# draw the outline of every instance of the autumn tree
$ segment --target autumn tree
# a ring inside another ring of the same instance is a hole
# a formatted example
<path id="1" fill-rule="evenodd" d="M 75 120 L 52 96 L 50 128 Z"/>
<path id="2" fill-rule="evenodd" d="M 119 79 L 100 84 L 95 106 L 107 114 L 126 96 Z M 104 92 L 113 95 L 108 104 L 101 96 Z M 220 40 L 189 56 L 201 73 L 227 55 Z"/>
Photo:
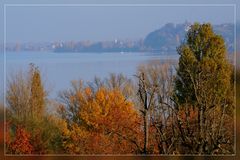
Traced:
<path id="1" fill-rule="evenodd" d="M 17 126 L 15 136 L 13 139 L 14 140 L 7 139 L 6 144 L 7 150 L 8 148 L 7 153 L 16 154 L 31 154 L 33 151 L 33 147 L 30 140 L 31 136 L 23 127 L 19 126 Z M 7 133 L 8 139 L 10 136 L 9 129 Z"/>
<path id="2" fill-rule="evenodd" d="M 133 80 L 129 78 L 121 73 L 120 74 L 110 73 L 109 76 L 103 79 L 99 78 L 100 77 L 95 77 L 93 81 L 94 82 L 88 82 L 88 86 L 92 89 L 92 91 L 98 90 L 100 87 L 104 87 L 108 89 L 119 89 L 126 98 L 129 99 L 133 98 L 135 94 Z"/>
<path id="3" fill-rule="evenodd" d="M 173 135 L 171 134 L 173 129 L 173 123 L 168 124 L 168 120 L 174 117 L 172 109 L 172 102 L 171 98 L 173 89 L 173 81 L 174 77 L 173 72 L 174 63 L 169 61 L 169 62 L 162 63 L 158 61 L 153 61 L 148 64 L 140 65 L 138 69 L 138 74 L 136 75 L 138 82 L 138 95 L 137 93 L 138 100 L 137 104 L 138 108 L 142 114 L 143 121 L 144 141 L 144 147 L 143 152 L 144 154 L 151 153 L 169 154 L 172 148 L 171 147 L 173 142 L 170 140 Z"/>
<path id="4" fill-rule="evenodd" d="M 133 104 L 125 99 L 125 98 L 119 90 L 120 89 L 108 89 L 101 87 L 94 93 L 91 88 L 87 87 L 80 87 L 83 85 L 80 83 L 79 88 L 74 87 L 75 94 L 72 92 L 64 93 L 64 101 L 68 103 L 63 104 L 60 110 L 61 115 L 65 118 L 65 129 L 63 129 L 63 135 L 64 139 L 63 143 L 65 148 L 68 153 L 89 154 L 101 154 L 106 153 L 110 154 L 115 153 L 139 153 L 141 149 L 141 136 L 140 119 L 137 112 L 134 108 Z M 66 97 L 70 99 L 66 101 Z"/>
<path id="5" fill-rule="evenodd" d="M 226 56 L 226 49 L 223 38 L 219 35 L 215 34 L 210 24 L 202 24 L 195 23 L 187 33 L 186 40 L 177 50 L 180 56 L 179 61 L 179 67 L 177 70 L 177 76 L 175 88 L 175 100 L 179 104 L 175 106 L 177 110 L 187 110 L 187 114 L 189 117 L 190 112 L 196 111 L 197 121 L 197 134 L 190 136 L 191 133 L 182 135 L 182 140 L 184 144 L 189 146 L 190 153 L 207 154 L 212 154 L 217 152 L 224 153 L 232 152 L 231 146 L 228 150 L 220 147 L 232 142 L 232 135 L 227 136 L 225 123 L 227 118 L 231 118 L 233 106 L 233 86 L 231 83 L 231 76 L 232 70 Z"/>
<path id="6" fill-rule="evenodd" d="M 28 117 L 30 116 L 29 112 L 30 108 L 29 102 L 30 94 L 29 80 L 29 76 L 20 71 L 14 75 L 11 75 L 11 76 L 8 81 L 7 86 L 6 100 L 7 102 L 7 118 L 10 119 L 14 119 L 17 121 L 21 122 L 25 122 Z"/>
<path id="7" fill-rule="evenodd" d="M 47 100 L 46 96 L 47 96 L 46 92 L 42 83 L 41 76 L 39 69 L 32 64 L 31 63 L 29 73 L 18 72 L 10 77 L 9 76 L 6 97 L 7 101 L 7 105 L 6 110 L 7 116 L 6 120 L 10 125 L 9 129 L 12 133 L 10 137 L 11 139 L 15 139 L 18 132 L 15 132 L 15 128 L 18 126 L 24 126 L 24 130 L 30 134 L 30 138 L 29 139 L 32 146 L 33 147 L 31 153 L 37 154 L 50 153 L 57 148 L 56 144 L 56 140 L 60 137 L 59 127 L 57 127 L 58 121 L 54 118 L 48 114 L 46 114 Z M 14 151 L 10 148 L 13 146 L 10 146 L 9 151 Z"/>
<path id="8" fill-rule="evenodd" d="M 60 104 L 59 107 L 58 112 L 61 118 L 65 120 L 67 124 L 80 123 L 81 120 L 78 114 L 80 111 L 81 104 L 79 102 L 78 95 L 81 95 L 84 90 L 84 86 L 83 81 L 79 80 L 81 81 L 72 81 L 71 84 L 71 88 L 64 90 L 59 93 L 59 98 L 58 100 Z"/>
<path id="9" fill-rule="evenodd" d="M 7 94 L 6 99 L 7 97 L 7 102 L 9 109 L 9 111 L 15 118 L 24 123 L 28 120 L 26 119 L 33 119 L 31 118 L 37 119 L 42 118 L 43 115 L 46 108 L 46 92 L 41 81 L 41 77 L 40 72 L 37 67 L 36 67 L 32 64 L 30 64 L 30 70 L 28 74 L 24 73 L 20 71 L 16 75 L 12 75 L 8 81 Z"/>
<path id="10" fill-rule="evenodd" d="M 44 89 L 43 85 L 41 81 L 41 77 L 39 69 L 32 64 L 31 63 L 30 73 L 31 77 L 30 81 L 31 83 L 30 88 L 30 92 L 29 103 L 31 110 L 30 109 L 32 117 L 41 118 L 44 114 L 44 112 L 46 108 L 46 102 L 45 98 L 46 96 L 46 92 Z"/>
<path id="11" fill-rule="evenodd" d="M 77 121 L 79 120 L 79 116 L 77 115 L 79 107 L 78 101 L 75 101 L 74 96 L 75 98 L 77 93 L 81 93 L 84 89 L 85 87 L 89 87 L 91 90 L 91 92 L 95 93 L 97 92 L 99 88 L 104 88 L 110 90 L 116 89 L 120 91 L 124 96 L 127 100 L 132 100 L 135 95 L 134 86 L 133 81 L 122 74 L 116 74 L 112 73 L 107 77 L 103 79 L 102 79 L 98 77 L 94 77 L 94 80 L 85 84 L 82 80 L 77 81 L 75 80 L 71 82 L 71 88 L 60 92 L 58 97 L 59 97 L 58 101 L 63 104 L 64 104 L 66 108 L 61 114 L 62 118 L 68 120 L 70 124 L 70 121 Z"/>

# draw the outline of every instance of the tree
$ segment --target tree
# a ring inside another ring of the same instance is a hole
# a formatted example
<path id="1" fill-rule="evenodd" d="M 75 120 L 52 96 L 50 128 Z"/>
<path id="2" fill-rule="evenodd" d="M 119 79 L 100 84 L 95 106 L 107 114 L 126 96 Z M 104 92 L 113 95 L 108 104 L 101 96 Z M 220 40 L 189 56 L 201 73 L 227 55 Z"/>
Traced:
<path id="1" fill-rule="evenodd" d="M 15 127 L 22 126 L 27 133 L 30 134 L 29 139 L 32 146 L 31 153 L 38 154 L 47 153 L 51 153 L 56 150 L 59 146 L 58 142 L 61 140 L 55 141 L 60 138 L 60 133 L 58 125 L 58 119 L 53 116 L 49 116 L 46 112 L 47 103 L 46 92 L 42 83 L 41 79 L 41 75 L 39 69 L 32 64 L 30 64 L 30 68 L 29 73 L 19 72 L 11 77 L 8 81 L 7 96 L 6 94 L 7 102 L 7 121 L 10 125 L 9 130 L 12 134 L 9 140 L 17 138 L 17 132 L 15 132 Z M 19 136 L 19 141 L 25 141 L 24 139 L 20 139 L 25 137 Z M 12 151 L 7 151 L 10 153 Z"/>
<path id="2" fill-rule="evenodd" d="M 92 89 L 92 91 L 98 90 L 100 87 L 104 87 L 108 89 L 119 89 L 126 98 L 129 99 L 133 98 L 134 94 L 134 86 L 132 80 L 125 76 L 121 73 L 120 74 L 110 73 L 108 77 L 102 80 L 101 78 L 97 77 L 95 77 L 93 82 L 88 82 L 88 86 Z"/>
<path id="3" fill-rule="evenodd" d="M 43 117 L 46 106 L 46 92 L 41 81 L 41 77 L 40 72 L 37 67 L 36 67 L 32 64 L 30 64 L 30 70 L 28 74 L 22 73 L 24 72 L 19 72 L 15 75 L 12 76 L 8 81 L 8 85 L 7 96 L 6 96 L 9 109 L 9 112 L 11 112 L 10 116 L 15 116 L 11 118 L 13 118 L 22 123 L 26 123 L 29 119 L 40 119 Z"/>
<path id="4" fill-rule="evenodd" d="M 30 79 L 31 84 L 30 91 L 30 95 L 29 102 L 31 110 L 32 117 L 39 118 L 40 118 L 44 115 L 45 107 L 46 106 L 45 103 L 46 103 L 45 100 L 46 93 L 44 89 L 43 85 L 41 81 L 41 77 L 39 69 L 32 64 L 31 65 L 30 71 L 31 77 L 31 81 Z"/>
<path id="5" fill-rule="evenodd" d="M 173 67 L 174 63 L 170 62 L 162 63 L 158 61 L 153 61 L 153 62 L 139 66 L 137 78 L 138 78 L 138 104 L 136 104 L 142 114 L 143 122 L 144 140 L 144 144 L 143 153 L 145 154 L 152 153 L 169 154 L 172 142 L 167 140 L 173 135 L 170 133 L 173 126 L 171 122 L 169 127 L 168 119 L 173 119 L 173 113 L 171 108 L 172 102 L 170 98 L 172 94 L 173 88 Z"/>
<path id="6" fill-rule="evenodd" d="M 125 99 L 121 92 L 117 89 L 108 89 L 101 87 L 95 93 L 88 87 L 82 89 L 74 95 L 71 96 L 67 104 L 69 106 L 63 106 L 67 111 L 68 115 L 73 115 L 69 113 L 77 111 L 74 116 L 72 116 L 73 120 L 69 120 L 70 116 L 66 116 L 65 111 L 63 117 L 68 117 L 65 122 L 65 129 L 63 129 L 63 133 L 64 141 L 63 143 L 65 148 L 68 153 L 101 154 L 106 153 L 110 154 L 117 153 L 139 153 L 141 148 L 141 141 L 139 140 L 141 136 L 140 119 L 137 112 L 134 108 L 133 104 Z M 71 106 L 76 106 L 75 110 L 67 110 L 73 107 L 68 107 Z M 78 115 L 78 118 L 74 117 Z"/>
<path id="7" fill-rule="evenodd" d="M 7 148 L 9 153 L 14 154 L 31 154 L 33 151 L 33 147 L 30 141 L 31 136 L 30 133 L 27 132 L 23 127 L 17 126 L 15 136 L 13 141 L 7 141 Z M 9 132 L 8 133 L 9 135 Z"/>
<path id="8" fill-rule="evenodd" d="M 178 103 L 177 110 L 183 110 L 178 107 L 187 107 L 188 112 L 189 114 L 192 109 L 197 111 L 198 121 L 198 134 L 196 143 L 196 152 L 200 154 L 208 153 L 208 154 L 212 153 L 219 148 L 220 144 L 225 143 L 225 139 L 232 140 L 231 136 L 227 138 L 224 132 L 224 125 L 226 118 L 226 113 L 230 113 L 233 108 L 233 94 L 232 90 L 233 88 L 231 76 L 232 70 L 230 65 L 226 57 L 226 50 L 223 38 L 219 35 L 214 34 L 211 24 L 202 24 L 194 23 L 188 32 L 186 38 L 186 42 L 181 45 L 177 50 L 180 55 L 179 63 L 179 67 L 177 70 L 177 75 L 175 89 L 175 99 Z M 182 137 L 183 141 L 185 141 L 187 137 Z"/>
<path id="9" fill-rule="evenodd" d="M 11 76 L 9 80 L 8 78 L 7 89 L 7 91 L 6 96 L 8 113 L 7 115 L 7 119 L 15 119 L 16 121 L 23 122 L 23 124 L 30 115 L 29 113 L 30 107 L 29 103 L 30 93 L 29 75 L 24 74 L 24 73 L 20 71 L 16 74 Z"/>

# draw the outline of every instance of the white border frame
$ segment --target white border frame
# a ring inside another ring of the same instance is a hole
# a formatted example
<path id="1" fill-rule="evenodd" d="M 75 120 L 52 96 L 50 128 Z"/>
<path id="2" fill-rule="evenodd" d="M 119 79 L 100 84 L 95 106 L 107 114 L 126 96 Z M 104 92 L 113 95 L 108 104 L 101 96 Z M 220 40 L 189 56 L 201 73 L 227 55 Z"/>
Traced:
<path id="1" fill-rule="evenodd" d="M 181 156 L 179 157 L 188 156 L 209 157 L 214 156 L 219 157 L 224 156 L 229 157 L 236 156 L 237 149 L 236 144 L 236 127 L 237 129 L 236 122 L 236 109 L 237 105 L 236 100 L 236 75 L 237 61 L 236 63 L 237 55 L 237 35 L 236 37 L 237 29 L 237 19 L 236 21 L 237 13 L 237 8 L 236 4 L 67 4 L 61 3 L 63 4 L 4 4 L 4 59 L 4 156 L 14 157 L 14 156 L 18 157 L 19 156 L 63 156 L 70 157 L 83 156 L 81 157 L 87 156 L 85 157 L 94 156 L 101 156 L 105 157 L 118 156 L 122 157 L 123 156 L 133 156 L 138 157 L 147 156 L 145 157 L 154 156 L 162 156 L 171 157 L 171 156 L 175 157 Z M 5 110 L 6 102 L 6 42 L 7 26 L 6 28 L 7 20 L 7 15 L 6 13 L 7 7 L 233 7 L 234 11 L 234 17 L 233 15 L 234 21 L 234 64 L 235 68 L 234 73 L 234 98 L 235 104 L 234 113 L 234 154 L 224 155 L 225 154 L 219 155 L 205 155 L 189 154 L 177 155 L 155 154 L 146 154 L 148 155 L 140 154 L 80 154 L 76 155 L 66 154 L 42 154 L 44 155 L 38 154 L 24 154 L 20 155 L 6 154 L 6 142 L 5 144 L 6 137 L 5 132 L 6 134 L 6 123 L 5 125 L 6 117 L 6 108 Z"/>

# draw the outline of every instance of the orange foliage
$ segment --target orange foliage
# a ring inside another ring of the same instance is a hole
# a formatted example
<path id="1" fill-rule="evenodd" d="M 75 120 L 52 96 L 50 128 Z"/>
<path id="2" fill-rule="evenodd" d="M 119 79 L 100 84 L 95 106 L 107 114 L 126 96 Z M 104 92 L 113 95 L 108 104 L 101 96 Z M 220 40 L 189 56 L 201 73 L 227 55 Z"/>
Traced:
<path id="1" fill-rule="evenodd" d="M 33 146 L 30 143 L 30 138 L 31 138 L 29 133 L 23 128 L 18 126 L 16 130 L 16 132 L 15 139 L 11 142 L 9 142 L 9 138 L 7 143 L 9 144 L 8 148 L 10 152 L 10 153 L 15 154 L 31 154 L 33 150 Z"/>
<path id="2" fill-rule="evenodd" d="M 186 123 L 189 122 L 189 124 L 196 124 L 198 119 L 197 120 L 198 116 L 198 112 L 197 108 L 194 109 L 193 107 L 189 106 L 184 108 L 183 108 L 179 110 L 178 114 L 180 118 L 183 123 L 182 127 L 186 128 L 184 127 L 186 127 Z"/>
<path id="3" fill-rule="evenodd" d="M 64 145 L 68 152 L 73 153 L 84 153 L 97 154 L 104 153 L 132 153 L 140 148 L 140 142 L 138 142 L 139 136 L 141 136 L 141 131 L 139 123 L 140 118 L 132 103 L 126 100 L 119 90 L 108 90 L 104 88 L 100 88 L 96 93 L 93 93 L 90 88 L 86 88 L 84 92 L 77 95 L 79 103 L 81 106 L 78 116 L 81 117 L 82 123 L 80 124 L 76 124 L 68 125 L 64 122 L 65 129 L 63 130 L 63 134 L 65 138 Z"/>

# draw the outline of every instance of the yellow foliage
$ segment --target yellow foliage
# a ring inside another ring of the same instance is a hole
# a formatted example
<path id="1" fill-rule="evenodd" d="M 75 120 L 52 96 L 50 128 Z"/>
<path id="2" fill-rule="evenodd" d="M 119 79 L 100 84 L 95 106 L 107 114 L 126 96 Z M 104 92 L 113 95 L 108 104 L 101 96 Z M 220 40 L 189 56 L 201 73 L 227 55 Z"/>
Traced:
<path id="1" fill-rule="evenodd" d="M 133 103 L 125 100 L 125 98 L 120 91 L 116 89 L 110 90 L 103 88 L 98 89 L 94 94 L 90 88 L 85 88 L 83 93 L 79 93 L 76 99 L 80 105 L 79 113 L 78 114 L 81 120 L 81 123 L 75 123 L 68 125 L 65 121 L 63 132 L 63 136 L 66 140 L 65 139 L 64 146 L 68 153 L 131 153 L 135 146 L 126 139 L 130 138 L 136 140 L 137 140 L 137 136 L 141 135 L 140 130 L 138 123 L 140 119 L 138 113 L 134 108 Z M 123 145 L 122 148 L 119 146 Z"/>

